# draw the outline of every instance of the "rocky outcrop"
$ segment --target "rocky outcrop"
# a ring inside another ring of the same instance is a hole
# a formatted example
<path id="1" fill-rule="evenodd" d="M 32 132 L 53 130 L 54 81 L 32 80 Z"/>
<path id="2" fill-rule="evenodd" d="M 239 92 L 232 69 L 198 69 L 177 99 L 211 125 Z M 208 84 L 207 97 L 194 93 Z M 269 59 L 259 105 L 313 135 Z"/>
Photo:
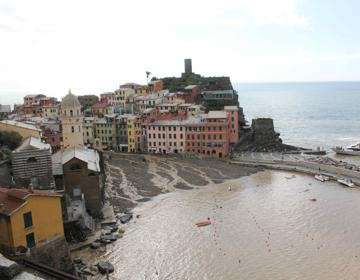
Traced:
<path id="1" fill-rule="evenodd" d="M 275 131 L 274 126 L 273 120 L 270 118 L 260 118 L 252 120 L 252 124 L 250 129 L 244 131 L 240 140 L 238 144 L 235 149 L 235 151 L 242 152 L 242 151 L 259 152 L 276 152 L 293 151 L 301 149 L 290 145 L 283 144 L 281 139 L 280 134 Z"/>

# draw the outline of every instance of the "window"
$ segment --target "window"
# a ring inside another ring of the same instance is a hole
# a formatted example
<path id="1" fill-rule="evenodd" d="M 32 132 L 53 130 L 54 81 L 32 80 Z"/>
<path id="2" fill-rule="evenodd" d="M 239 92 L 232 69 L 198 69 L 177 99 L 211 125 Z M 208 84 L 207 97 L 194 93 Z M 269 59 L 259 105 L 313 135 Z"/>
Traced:
<path id="1" fill-rule="evenodd" d="M 70 115 L 72 118 L 73 114 L 73 111 L 71 109 L 70 111 Z"/>
<path id="2" fill-rule="evenodd" d="M 71 129 L 72 133 L 74 133 L 74 126 L 72 126 Z"/>
<path id="3" fill-rule="evenodd" d="M 24 228 L 28 228 L 32 226 L 33 225 L 32 216 L 31 212 L 26 212 L 28 213 L 24 213 L 23 216 L 24 224 Z"/>
<path id="4" fill-rule="evenodd" d="M 34 157 L 30 157 L 27 159 L 27 163 L 33 163 L 37 162 L 37 159 Z"/>

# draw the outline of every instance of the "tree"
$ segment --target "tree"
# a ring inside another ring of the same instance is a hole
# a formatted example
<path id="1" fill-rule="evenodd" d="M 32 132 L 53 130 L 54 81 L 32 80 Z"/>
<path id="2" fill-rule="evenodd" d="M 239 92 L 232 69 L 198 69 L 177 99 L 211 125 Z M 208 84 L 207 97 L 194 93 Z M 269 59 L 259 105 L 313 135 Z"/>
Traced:
<path id="1" fill-rule="evenodd" d="M 11 132 L 5 131 L 0 131 L 0 148 L 3 147 L 7 147 L 12 150 L 16 149 L 21 143 L 22 141 L 22 137 L 19 133 L 12 131 Z"/>

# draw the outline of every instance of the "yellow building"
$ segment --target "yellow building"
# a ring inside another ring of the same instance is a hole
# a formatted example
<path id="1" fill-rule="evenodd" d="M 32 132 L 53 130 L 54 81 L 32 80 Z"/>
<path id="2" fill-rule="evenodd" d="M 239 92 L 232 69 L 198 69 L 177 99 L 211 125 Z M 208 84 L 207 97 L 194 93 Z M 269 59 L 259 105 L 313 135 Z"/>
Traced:
<path id="1" fill-rule="evenodd" d="M 19 133 L 23 138 L 23 139 L 31 137 L 40 138 L 41 138 L 42 133 L 41 129 L 38 128 L 33 125 L 20 122 L 11 120 L 2 120 L 4 121 L 0 121 L 0 131 L 15 132 Z"/>
<path id="2" fill-rule="evenodd" d="M 49 192 L 34 190 L 0 188 L 0 248 L 6 249 L 12 251 L 19 246 L 23 246 L 28 248 L 32 248 L 58 238 L 64 236 L 61 203 L 61 195 Z"/>
<path id="3" fill-rule="evenodd" d="M 59 116 L 59 105 L 47 105 L 42 107 L 42 117 L 49 118 L 58 118 Z"/>
<path id="4" fill-rule="evenodd" d="M 127 121 L 128 141 L 128 152 L 138 152 L 140 148 L 140 142 L 141 132 L 140 119 L 136 116 L 133 115 L 128 117 Z"/>

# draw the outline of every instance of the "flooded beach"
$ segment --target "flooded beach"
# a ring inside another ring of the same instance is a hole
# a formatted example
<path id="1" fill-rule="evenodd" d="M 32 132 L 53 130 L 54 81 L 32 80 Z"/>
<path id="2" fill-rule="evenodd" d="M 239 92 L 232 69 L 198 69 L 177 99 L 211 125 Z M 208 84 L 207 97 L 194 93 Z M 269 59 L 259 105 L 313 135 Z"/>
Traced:
<path id="1" fill-rule="evenodd" d="M 360 239 L 358 233 L 360 229 L 360 222 L 357 217 L 360 210 L 360 194 L 358 189 L 346 189 L 334 182 L 321 183 L 308 176 L 277 171 L 263 171 L 249 176 L 226 180 L 218 184 L 212 183 L 189 190 L 178 190 L 160 195 L 135 207 L 133 213 L 140 216 L 125 226 L 125 237 L 108 246 L 106 252 L 86 250 L 75 253 L 89 263 L 95 263 L 99 260 L 109 260 L 115 267 L 115 271 L 109 279 L 275 279 L 356 279 L 360 272 Z M 207 227 L 197 228 L 194 223 L 208 219 L 213 223 Z M 107 277 L 97 276 L 89 279 L 104 279 Z"/>

